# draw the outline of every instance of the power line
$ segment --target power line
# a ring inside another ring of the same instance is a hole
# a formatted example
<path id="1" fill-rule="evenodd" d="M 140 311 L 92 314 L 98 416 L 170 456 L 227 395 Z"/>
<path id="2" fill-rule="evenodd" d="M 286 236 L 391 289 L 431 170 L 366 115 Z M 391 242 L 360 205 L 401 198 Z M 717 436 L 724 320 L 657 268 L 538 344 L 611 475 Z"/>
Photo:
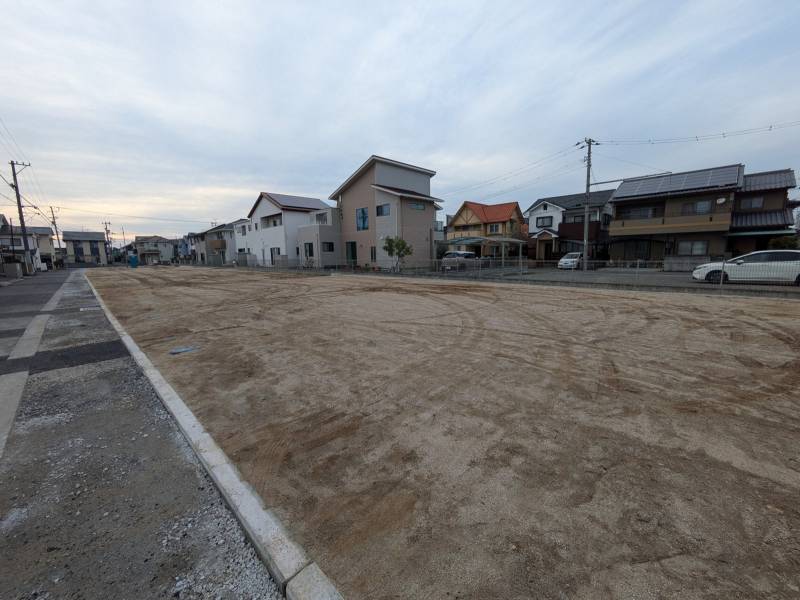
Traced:
<path id="1" fill-rule="evenodd" d="M 459 188 L 442 194 L 442 196 L 448 196 L 465 191 L 476 189 L 515 177 L 522 173 L 533 169 L 567 154 L 577 149 L 580 143 L 577 143 L 552 154 L 541 158 L 519 168 L 480 182 Z"/>
<path id="2" fill-rule="evenodd" d="M 638 166 L 644 167 L 650 169 L 655 169 L 662 172 L 669 172 L 669 169 L 664 169 L 661 167 L 656 166 L 620 158 L 603 153 L 601 153 L 596 150 L 592 151 L 597 155 L 633 165 Z"/>
<path id="3" fill-rule="evenodd" d="M 548 179 L 583 168 L 583 161 L 576 165 L 572 162 L 561 165 L 563 168 L 547 174 L 545 174 L 528 181 L 484 197 L 483 200 L 490 199 L 516 191 L 528 188 L 543 180 Z"/>
<path id="4" fill-rule="evenodd" d="M 620 139 L 598 140 L 598 144 L 613 145 L 631 145 L 664 144 L 674 143 L 697 142 L 762 133 L 766 133 L 781 129 L 800 126 L 800 121 L 792 121 L 759 127 L 709 134 L 670 138 L 630 139 Z"/>
<path id="5" fill-rule="evenodd" d="M 109 212 L 91 211 L 89 210 L 63 206 L 54 205 L 55 208 L 74 211 L 89 214 L 94 214 L 104 216 L 114 216 L 137 219 L 158 221 L 167 222 L 177 222 L 194 223 L 194 224 L 201 223 L 205 224 L 209 221 L 205 220 L 167 219 L 169 218 L 151 217 Z"/>

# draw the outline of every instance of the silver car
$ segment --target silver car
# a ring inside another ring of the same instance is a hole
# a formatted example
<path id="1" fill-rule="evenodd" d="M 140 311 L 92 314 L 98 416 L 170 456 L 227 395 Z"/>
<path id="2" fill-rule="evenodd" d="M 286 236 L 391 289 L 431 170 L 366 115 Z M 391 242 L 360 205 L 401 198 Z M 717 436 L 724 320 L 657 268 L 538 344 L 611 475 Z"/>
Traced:
<path id="1" fill-rule="evenodd" d="M 769 250 L 749 253 L 727 261 L 702 264 L 695 268 L 691 277 L 696 281 L 704 281 L 719 284 L 721 276 L 727 282 L 770 283 L 786 283 L 800 285 L 800 250 Z"/>
<path id="2" fill-rule="evenodd" d="M 464 270 L 468 268 L 475 268 L 478 264 L 480 260 L 474 252 L 464 251 L 448 251 L 443 256 L 441 265 L 443 270 Z"/>

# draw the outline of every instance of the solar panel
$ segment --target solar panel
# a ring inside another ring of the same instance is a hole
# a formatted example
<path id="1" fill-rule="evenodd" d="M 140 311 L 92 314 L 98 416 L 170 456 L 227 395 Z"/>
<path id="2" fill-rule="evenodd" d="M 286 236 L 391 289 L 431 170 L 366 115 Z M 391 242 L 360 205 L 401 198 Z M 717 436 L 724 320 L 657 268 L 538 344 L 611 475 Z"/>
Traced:
<path id="1" fill-rule="evenodd" d="M 741 164 L 690 172 L 671 174 L 662 176 L 639 179 L 626 180 L 621 183 L 614 196 L 616 198 L 634 197 L 688 191 L 733 187 L 738 185 Z"/>

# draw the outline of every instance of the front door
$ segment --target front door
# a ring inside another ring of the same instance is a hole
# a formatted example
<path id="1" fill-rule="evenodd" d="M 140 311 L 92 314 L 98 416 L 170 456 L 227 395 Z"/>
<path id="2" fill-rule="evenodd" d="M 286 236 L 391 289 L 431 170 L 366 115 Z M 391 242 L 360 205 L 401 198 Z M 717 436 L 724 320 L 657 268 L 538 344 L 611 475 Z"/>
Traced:
<path id="1" fill-rule="evenodd" d="M 357 264 L 357 246 L 356 242 L 352 241 L 348 241 L 346 244 L 346 259 L 349 264 Z"/>
<path id="2" fill-rule="evenodd" d="M 277 264 L 277 260 L 280 255 L 280 248 L 278 247 L 273 247 L 271 248 L 270 249 L 270 263 L 273 267 Z"/>

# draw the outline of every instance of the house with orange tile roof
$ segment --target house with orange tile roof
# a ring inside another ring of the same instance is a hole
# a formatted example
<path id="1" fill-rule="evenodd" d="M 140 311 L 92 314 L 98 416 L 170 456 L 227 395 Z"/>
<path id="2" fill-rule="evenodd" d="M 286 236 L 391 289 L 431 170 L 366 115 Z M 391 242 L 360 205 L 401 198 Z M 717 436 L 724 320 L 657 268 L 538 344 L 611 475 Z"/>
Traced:
<path id="1" fill-rule="evenodd" d="M 493 256 L 501 252 L 501 246 L 491 242 L 491 238 L 506 239 L 513 238 L 527 240 L 527 227 L 520 208 L 517 202 L 511 202 L 492 205 L 469 201 L 465 201 L 449 222 L 446 239 L 451 242 L 451 249 L 463 250 L 476 252 L 478 256 Z M 453 246 L 452 241 L 465 239 L 465 244 Z M 508 248 L 515 248 L 516 244 L 511 244 Z M 478 238 L 489 238 L 483 240 Z"/>

